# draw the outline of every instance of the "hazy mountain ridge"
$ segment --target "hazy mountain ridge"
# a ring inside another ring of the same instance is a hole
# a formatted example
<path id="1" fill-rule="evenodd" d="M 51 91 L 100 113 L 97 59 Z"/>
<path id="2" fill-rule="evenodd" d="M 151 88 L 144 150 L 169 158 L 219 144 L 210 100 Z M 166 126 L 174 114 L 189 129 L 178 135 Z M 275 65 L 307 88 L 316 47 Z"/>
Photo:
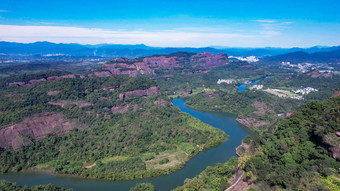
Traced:
<path id="1" fill-rule="evenodd" d="M 270 63 L 272 64 L 284 62 L 299 63 L 305 62 L 314 63 L 339 63 L 340 61 L 340 50 L 333 50 L 335 51 L 326 52 L 322 52 L 308 53 L 303 51 L 299 51 L 280 55 L 268 57 L 263 58 L 260 62 L 261 63 Z"/>
<path id="2" fill-rule="evenodd" d="M 340 50 L 340 46 L 328 47 L 322 47 L 318 46 L 307 48 L 278 48 L 274 47 L 254 48 L 221 47 L 203 47 L 199 48 L 185 47 L 153 47 L 142 44 L 131 45 L 115 44 L 82 45 L 73 43 L 71 44 L 45 42 L 25 43 L 20 43 L 0 41 L 0 54 L 66 54 L 72 56 L 107 56 L 130 57 L 150 56 L 156 54 L 167 54 L 181 51 L 182 52 L 189 52 L 196 53 L 209 52 L 216 54 L 220 52 L 235 56 L 273 56 L 300 51 L 303 51 L 309 53 L 322 52 L 328 52 L 338 50 Z"/>

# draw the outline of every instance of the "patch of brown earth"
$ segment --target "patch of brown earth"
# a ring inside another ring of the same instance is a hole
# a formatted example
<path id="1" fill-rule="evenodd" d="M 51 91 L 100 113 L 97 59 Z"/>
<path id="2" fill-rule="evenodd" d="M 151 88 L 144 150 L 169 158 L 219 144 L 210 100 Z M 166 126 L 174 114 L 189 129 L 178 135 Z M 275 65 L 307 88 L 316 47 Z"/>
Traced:
<path id="1" fill-rule="evenodd" d="M 110 86 L 108 87 L 103 87 L 102 90 L 108 90 L 113 91 L 119 88 L 119 86 Z"/>
<path id="2" fill-rule="evenodd" d="M 52 105 L 57 105 L 62 107 L 63 108 L 69 105 L 73 105 L 72 104 L 76 105 L 80 108 L 91 106 L 94 104 L 80 100 L 76 101 L 72 101 L 66 100 L 65 101 L 55 102 L 47 102 Z"/>
<path id="3" fill-rule="evenodd" d="M 85 168 L 90 168 L 94 166 L 96 164 L 93 162 L 89 162 L 85 164 L 82 166 Z"/>
<path id="4" fill-rule="evenodd" d="M 205 95 L 209 97 L 210 99 L 214 99 L 218 96 L 212 92 L 205 92 Z"/>
<path id="5" fill-rule="evenodd" d="M 233 177 L 229 179 L 229 183 L 232 185 L 225 190 L 226 191 L 237 191 L 244 190 L 248 189 L 254 185 L 254 183 L 250 183 L 243 181 L 243 180 L 245 176 L 241 170 L 238 170 L 233 176 Z"/>
<path id="6" fill-rule="evenodd" d="M 267 113 L 274 113 L 274 111 L 272 109 L 268 108 L 268 107 L 265 103 L 256 101 L 257 102 L 255 102 L 251 105 L 258 111 L 254 112 L 252 112 L 260 116 L 262 116 L 266 114 Z"/>
<path id="7" fill-rule="evenodd" d="M 340 91 L 335 91 L 333 95 L 332 94 L 331 98 L 340 96 Z"/>
<path id="8" fill-rule="evenodd" d="M 166 106 L 169 102 L 162 99 L 158 100 L 157 100 L 153 102 L 154 104 L 162 107 Z"/>
<path id="9" fill-rule="evenodd" d="M 257 128 L 258 127 L 270 125 L 270 122 L 266 121 L 261 121 L 253 117 L 238 117 L 236 120 L 243 125 L 247 127 L 253 127 Z"/>
<path id="10" fill-rule="evenodd" d="M 292 80 L 294 78 L 292 76 L 288 76 L 283 79 L 287 80 Z"/>
<path id="11" fill-rule="evenodd" d="M 321 78 L 319 77 L 330 78 L 332 75 L 329 73 L 320 73 L 319 70 L 315 70 L 315 71 L 308 73 L 307 75 L 311 76 L 313 78 Z"/>
<path id="12" fill-rule="evenodd" d="M 114 114 L 115 113 L 120 113 L 128 111 L 129 107 L 132 107 L 134 111 L 138 109 L 138 105 L 136 104 L 122 104 L 124 105 L 116 106 L 115 106 L 111 108 L 111 112 Z"/>
<path id="13" fill-rule="evenodd" d="M 236 148 L 236 155 L 240 156 L 243 155 L 240 150 L 241 150 L 243 147 L 246 152 L 247 152 L 247 151 L 250 147 L 251 146 L 247 144 L 242 141 L 242 144 Z"/>
<path id="14" fill-rule="evenodd" d="M 130 91 L 123 93 L 122 93 L 118 95 L 120 101 L 121 100 L 122 100 L 127 97 L 147 97 L 151 96 L 156 95 L 159 93 L 159 88 L 155 86 L 153 86 L 149 88 L 144 90 L 136 90 Z"/>
<path id="15" fill-rule="evenodd" d="M 6 94 L 3 96 L 7 97 L 11 97 L 15 95 L 13 94 Z"/>
<path id="16" fill-rule="evenodd" d="M 48 95 L 52 96 L 50 95 L 56 95 L 60 93 L 60 91 L 48 91 L 47 94 Z"/>
<path id="17" fill-rule="evenodd" d="M 94 72 L 94 75 L 97 77 L 105 77 L 112 76 L 111 72 L 107 71 L 103 71 L 99 72 Z"/>
<path id="18" fill-rule="evenodd" d="M 156 75 L 155 70 L 158 69 L 170 69 L 179 68 L 185 66 L 191 62 L 193 65 L 193 67 L 197 67 L 210 68 L 219 66 L 224 65 L 229 63 L 227 55 L 220 53 L 215 56 L 215 55 L 208 52 L 197 54 L 194 55 L 190 54 L 179 55 L 181 54 L 174 55 L 158 56 L 152 56 L 143 58 L 143 60 L 139 59 L 132 59 L 132 60 L 125 58 L 124 59 L 120 58 L 113 61 L 109 61 L 102 66 L 102 69 L 107 71 L 96 72 L 93 70 L 89 70 L 90 73 L 94 72 L 94 75 L 98 77 L 101 77 L 113 75 L 126 75 L 132 77 L 136 77 L 140 74 L 153 76 Z M 211 70 L 199 70 L 191 73 L 206 73 Z M 173 78 L 170 74 L 168 77 L 164 76 L 167 78 Z M 92 76 L 93 74 L 88 74 L 88 76 Z"/>
<path id="19" fill-rule="evenodd" d="M 184 90 L 177 92 L 177 94 L 188 95 L 192 94 L 192 89 L 190 88 L 191 89 Z"/>
<path id="20" fill-rule="evenodd" d="M 51 76 L 46 78 L 36 79 L 31 80 L 27 82 L 13 82 L 6 84 L 9 86 L 19 86 L 17 87 L 23 86 L 27 86 L 35 84 L 42 82 L 48 81 L 52 81 L 60 79 L 69 78 L 75 78 L 77 77 L 73 74 L 69 74 L 71 75 L 55 76 Z"/>
<path id="21" fill-rule="evenodd" d="M 27 138 L 25 136 L 31 137 L 37 140 L 44 138 L 46 134 L 50 134 L 50 133 L 58 135 L 66 134 L 70 130 L 80 126 L 76 122 L 66 119 L 62 114 L 58 113 L 42 113 L 29 117 L 25 118 L 22 122 L 17 124 L 13 125 L 0 129 L 0 147 L 5 148 L 12 146 L 16 151 L 20 146 L 25 145 L 32 142 Z"/>
<path id="22" fill-rule="evenodd" d="M 229 64 L 228 57 L 226 54 L 220 53 L 219 53 L 215 56 L 214 54 L 207 52 L 204 52 L 191 56 L 190 61 L 193 65 L 195 67 L 200 66 L 206 68 L 210 68 L 224 65 Z"/>

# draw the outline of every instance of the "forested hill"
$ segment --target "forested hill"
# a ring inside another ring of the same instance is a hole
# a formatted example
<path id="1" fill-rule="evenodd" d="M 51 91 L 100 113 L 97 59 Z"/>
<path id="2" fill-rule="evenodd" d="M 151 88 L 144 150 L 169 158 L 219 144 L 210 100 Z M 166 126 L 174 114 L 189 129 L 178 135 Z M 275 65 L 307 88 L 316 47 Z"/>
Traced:
<path id="1" fill-rule="evenodd" d="M 339 156 L 340 138 L 338 134 L 340 131 L 340 97 L 335 97 L 323 102 L 319 101 L 313 101 L 309 103 L 295 112 L 289 117 L 277 123 L 261 134 L 254 137 L 247 137 L 243 142 L 242 146 L 237 149 L 237 152 L 240 157 L 231 160 L 224 164 L 218 164 L 213 167 L 209 167 L 195 178 L 186 181 L 184 185 L 176 189 L 177 191 L 188 190 L 223 190 L 233 185 L 232 190 L 280 190 L 284 189 L 289 190 L 327 190 L 336 191 L 340 190 L 340 165 Z"/>
<path id="2" fill-rule="evenodd" d="M 3 79 L 3 85 L 0 89 L 0 173 L 14 172 L 29 169 L 40 170 L 45 169 L 56 173 L 78 175 L 78 176 L 116 180 L 127 180 L 150 177 L 168 174 L 182 167 L 193 156 L 204 150 L 220 144 L 226 137 L 225 133 L 206 124 L 182 112 L 176 107 L 171 104 L 171 100 L 166 96 L 162 95 L 155 81 L 145 78 L 133 78 L 125 76 L 120 76 L 81 78 L 80 76 L 61 72 L 48 72 L 35 74 L 15 76 Z M 21 83 L 10 84 L 21 80 Z"/>
<path id="3" fill-rule="evenodd" d="M 340 170 L 340 139 L 339 135 L 340 129 L 340 97 L 335 97 L 323 102 L 317 101 L 312 101 L 287 118 L 279 122 L 270 128 L 263 134 L 253 139 L 252 144 L 252 151 L 242 157 L 245 163 L 243 170 L 249 174 L 254 174 L 254 177 L 248 177 L 254 180 L 261 190 L 267 187 L 272 189 L 281 188 L 292 190 L 340 190 L 340 184 L 339 176 Z"/>

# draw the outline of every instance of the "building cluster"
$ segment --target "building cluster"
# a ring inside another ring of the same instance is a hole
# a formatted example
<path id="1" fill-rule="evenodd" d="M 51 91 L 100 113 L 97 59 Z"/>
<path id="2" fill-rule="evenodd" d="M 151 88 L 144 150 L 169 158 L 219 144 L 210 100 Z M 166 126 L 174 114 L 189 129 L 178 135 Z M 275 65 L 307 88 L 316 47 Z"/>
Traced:
<path id="1" fill-rule="evenodd" d="M 334 71 L 334 67 L 329 66 L 328 64 L 318 63 L 319 64 L 305 63 L 293 64 L 289 62 L 281 62 L 282 67 L 288 69 L 293 69 L 298 72 L 303 73 L 309 72 L 314 70 L 318 69 L 320 73 L 336 73 L 339 71 Z"/>
<path id="2" fill-rule="evenodd" d="M 262 85 L 254 85 L 250 88 L 253 89 L 260 90 L 261 89 L 265 86 Z"/>
<path id="3" fill-rule="evenodd" d="M 235 81 L 236 80 L 228 79 L 218 79 L 217 84 L 225 83 L 230 84 L 234 83 Z"/>
<path id="4" fill-rule="evenodd" d="M 305 95 L 306 94 L 308 94 L 312 92 L 317 92 L 318 90 L 314 88 L 310 87 L 306 87 L 306 88 L 294 90 L 292 90 L 293 93 Z"/>

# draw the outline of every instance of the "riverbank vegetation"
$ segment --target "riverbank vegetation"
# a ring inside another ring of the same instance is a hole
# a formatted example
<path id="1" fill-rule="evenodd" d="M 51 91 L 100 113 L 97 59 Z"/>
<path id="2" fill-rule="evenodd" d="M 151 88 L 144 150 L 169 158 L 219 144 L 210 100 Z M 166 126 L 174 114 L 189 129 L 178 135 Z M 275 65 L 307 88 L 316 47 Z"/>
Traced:
<path id="1" fill-rule="evenodd" d="M 32 187 L 25 186 L 23 187 L 14 183 L 8 181 L 2 180 L 0 182 L 0 190 L 5 191 L 71 191 L 74 189 L 66 189 L 59 187 L 57 187 L 51 184 L 45 185 L 40 185 Z"/>

